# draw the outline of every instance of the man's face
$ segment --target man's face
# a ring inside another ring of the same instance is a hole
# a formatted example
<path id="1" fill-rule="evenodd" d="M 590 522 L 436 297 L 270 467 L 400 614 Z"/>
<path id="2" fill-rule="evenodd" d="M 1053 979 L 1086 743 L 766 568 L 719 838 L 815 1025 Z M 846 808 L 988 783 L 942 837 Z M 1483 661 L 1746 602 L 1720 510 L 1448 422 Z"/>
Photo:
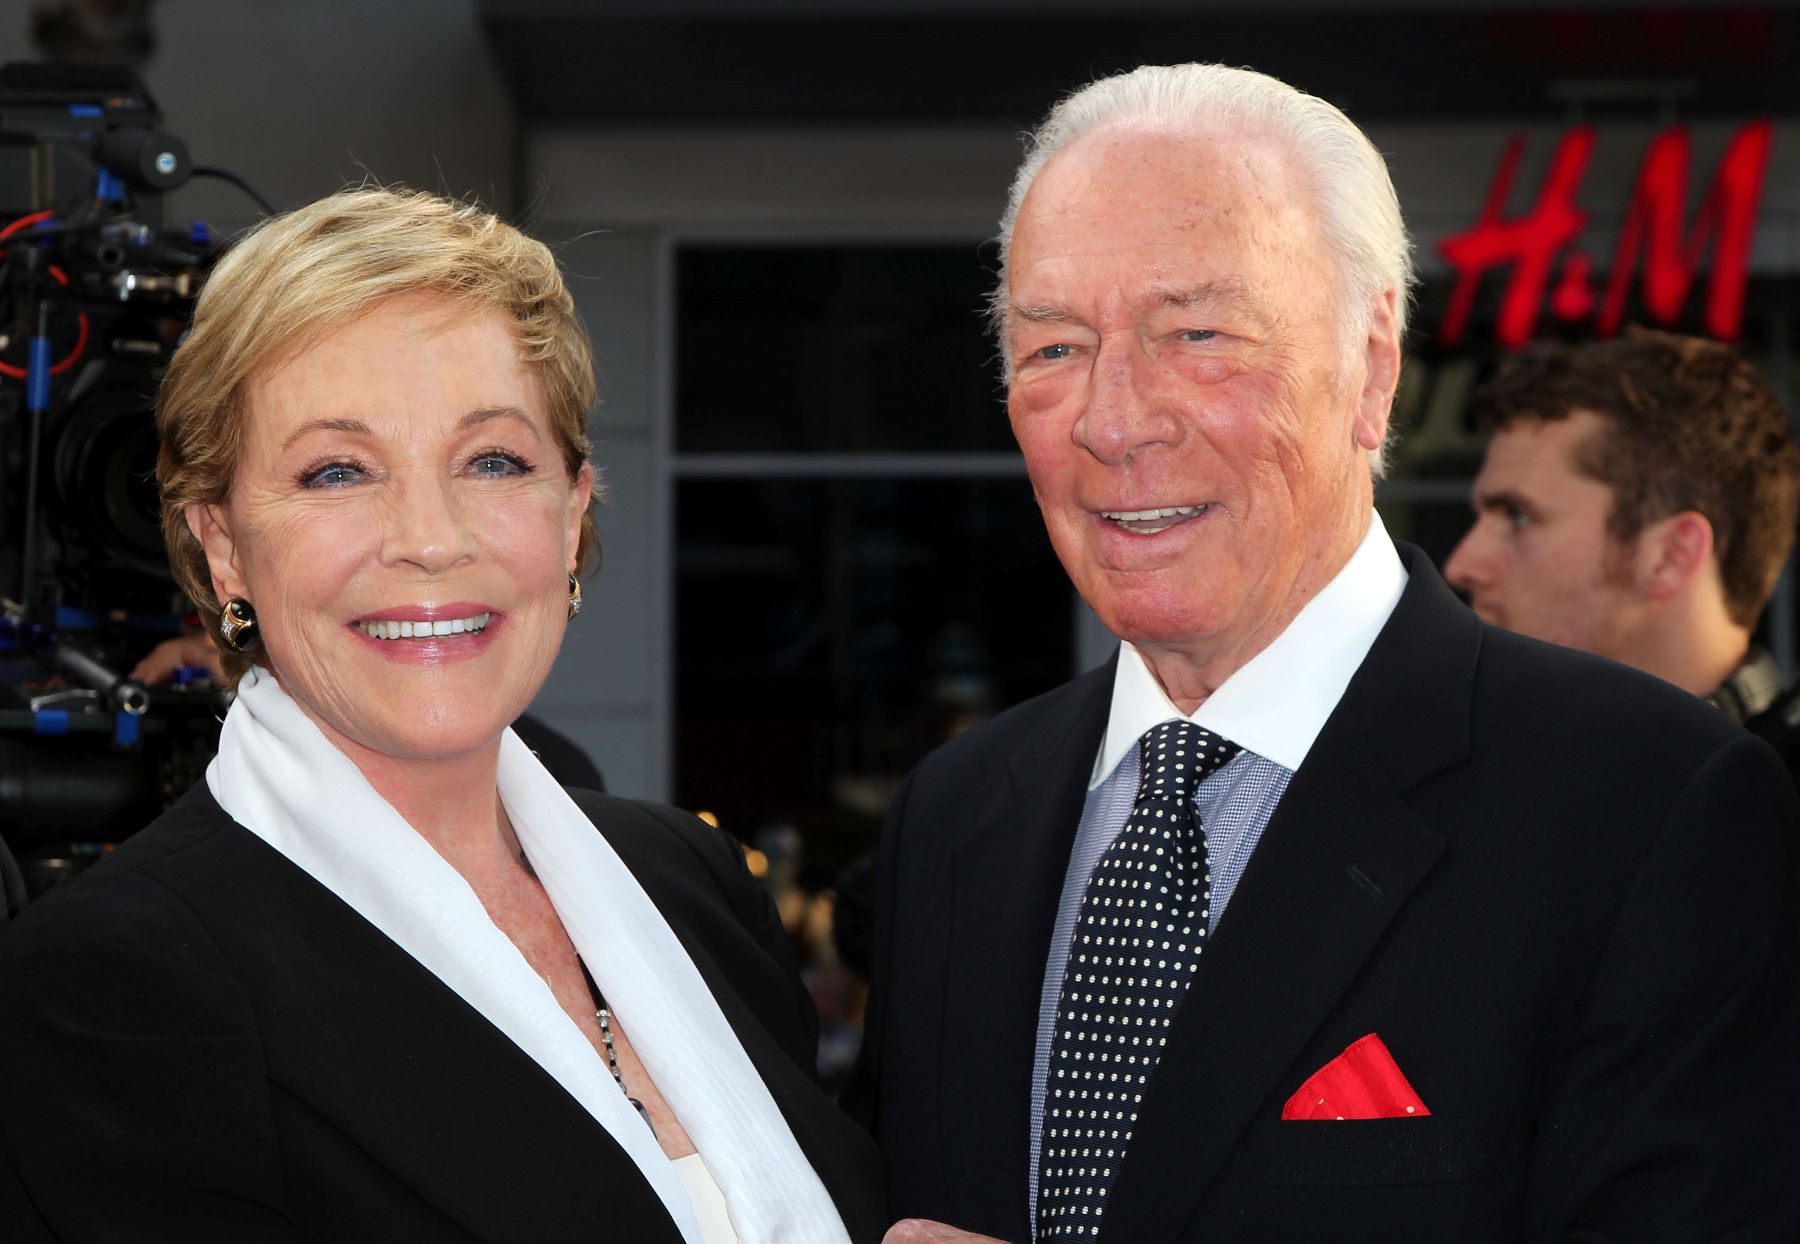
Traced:
<path id="1" fill-rule="evenodd" d="M 1273 638 L 1350 554 L 1366 529 L 1371 485 L 1366 452 L 1383 437 L 1399 358 L 1389 299 L 1377 306 L 1369 337 L 1347 360 L 1340 353 L 1336 274 L 1303 183 L 1274 143 L 1235 132 L 1138 127 L 1089 133 L 1047 162 L 1020 208 L 1011 247 L 1004 332 L 1011 357 L 1008 412 L 1054 547 L 1079 591 L 1112 632 L 1148 650 L 1174 649 L 1234 668 Z"/>
<path id="2" fill-rule="evenodd" d="M 1472 492 L 1476 521 L 1446 564 L 1446 578 L 1469 595 L 1475 611 L 1486 621 L 1532 637 L 1622 660 L 1643 607 L 1630 585 L 1629 554 L 1607 531 L 1606 524 L 1613 502 L 1613 489 L 1578 471 L 1575 456 L 1587 440 L 1605 430 L 1601 417 L 1579 410 L 1562 420 L 1516 419 L 1494 436 Z"/>

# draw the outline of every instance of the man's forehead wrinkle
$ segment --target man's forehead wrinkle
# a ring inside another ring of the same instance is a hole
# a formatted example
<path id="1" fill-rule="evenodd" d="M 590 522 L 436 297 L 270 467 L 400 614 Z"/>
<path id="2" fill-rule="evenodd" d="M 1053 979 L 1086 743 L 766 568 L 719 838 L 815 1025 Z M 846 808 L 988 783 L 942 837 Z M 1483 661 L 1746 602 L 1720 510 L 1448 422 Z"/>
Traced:
<path id="1" fill-rule="evenodd" d="M 1232 311 L 1265 327 L 1279 327 L 1284 320 L 1278 310 L 1265 305 L 1254 284 L 1238 276 L 1226 276 L 1189 283 L 1153 282 L 1148 296 L 1162 307 L 1174 309 L 1218 309 Z"/>
<path id="2" fill-rule="evenodd" d="M 1160 284 L 1153 291 L 1153 295 L 1164 306 L 1183 308 L 1215 303 L 1241 300 L 1248 295 L 1248 284 L 1238 278 L 1221 278 L 1184 286 Z"/>
<path id="3" fill-rule="evenodd" d="M 1219 307 L 1235 309 L 1272 323 L 1277 318 L 1274 312 L 1262 306 L 1255 285 L 1239 276 L 1193 278 L 1191 267 L 1158 260 L 1140 269 L 1129 262 L 1121 264 L 1116 280 L 1107 286 L 1103 302 L 1114 306 L 1139 305 L 1143 310 Z M 1074 315 L 1069 305 L 1062 301 L 1059 288 L 1044 292 L 1027 289 L 1007 302 L 1010 315 L 1033 321 L 1063 321 Z M 1055 269 L 1102 252 L 1092 251 L 1086 256 L 1058 256 L 1050 262 L 1032 265 L 1043 272 L 1036 281 L 1022 274 L 1014 286 L 1045 285 L 1061 287 Z M 1124 258 L 1135 252 L 1153 248 L 1138 244 L 1105 252 L 1109 257 Z"/>
<path id="4" fill-rule="evenodd" d="M 1116 318 L 1128 304 L 1127 294 L 1111 279 L 1099 283 L 1090 278 L 1088 261 L 1099 255 L 1111 260 L 1130 247 L 1112 251 L 1062 252 L 1035 257 L 1009 280 L 1012 294 L 1007 304 L 1010 322 L 1051 323 L 1083 322 L 1097 317 L 1101 319 Z"/>
<path id="5" fill-rule="evenodd" d="M 1023 303 L 1015 301 L 1009 304 L 1009 318 L 1033 323 L 1059 324 L 1070 322 L 1075 318 L 1073 313 L 1067 308 L 1054 303 L 1042 302 Z"/>

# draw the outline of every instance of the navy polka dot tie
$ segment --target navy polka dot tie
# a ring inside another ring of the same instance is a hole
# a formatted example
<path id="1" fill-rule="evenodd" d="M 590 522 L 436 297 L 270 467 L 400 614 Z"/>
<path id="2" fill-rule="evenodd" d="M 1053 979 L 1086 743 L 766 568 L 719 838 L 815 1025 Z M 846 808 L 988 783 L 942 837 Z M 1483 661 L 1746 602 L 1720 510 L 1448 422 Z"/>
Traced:
<path id="1" fill-rule="evenodd" d="M 1037 1239 L 1096 1237 L 1108 1195 L 1132 1135 L 1145 1091 L 1198 961 L 1210 922 L 1211 879 L 1204 834 L 1191 802 L 1199 783 L 1242 749 L 1188 721 L 1169 721 L 1153 729 L 1140 740 L 1140 788 L 1126 826 L 1094 867 L 1074 926 L 1050 1054 L 1039 1168 Z"/>

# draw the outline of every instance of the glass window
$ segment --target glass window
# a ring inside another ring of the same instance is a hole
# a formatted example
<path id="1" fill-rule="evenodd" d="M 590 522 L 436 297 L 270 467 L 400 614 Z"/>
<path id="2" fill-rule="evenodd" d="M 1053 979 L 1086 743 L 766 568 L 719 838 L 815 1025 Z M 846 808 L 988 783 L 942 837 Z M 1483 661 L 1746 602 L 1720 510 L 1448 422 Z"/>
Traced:
<path id="1" fill-rule="evenodd" d="M 999 710 L 1066 681 L 1073 668 L 1072 596 L 1023 476 L 1009 479 L 689 480 L 678 485 L 676 803 L 713 812 L 742 835 L 769 824 L 794 824 L 806 840 L 808 877 L 820 883 L 871 845 L 889 800 L 910 767 L 934 746 Z"/>

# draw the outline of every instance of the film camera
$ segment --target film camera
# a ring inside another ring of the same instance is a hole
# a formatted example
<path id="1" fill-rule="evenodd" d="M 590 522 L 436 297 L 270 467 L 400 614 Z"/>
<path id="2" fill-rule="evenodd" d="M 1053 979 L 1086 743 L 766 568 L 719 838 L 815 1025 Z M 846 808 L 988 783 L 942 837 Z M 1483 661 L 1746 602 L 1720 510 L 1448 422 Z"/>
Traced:
<path id="1" fill-rule="evenodd" d="M 141 82 L 127 69 L 19 63 L 0 66 L 0 602 L 0 837 L 21 863 L 24 887 L 35 893 L 142 826 L 200 776 L 216 745 L 220 696 L 205 682 L 151 689 L 123 675 L 158 641 L 179 633 L 190 610 L 169 573 L 157 509 L 153 407 L 156 384 L 190 317 L 195 296 L 220 249 L 204 225 L 167 226 L 164 197 L 196 174 L 222 176 L 255 193 L 234 174 L 194 166 L 183 141 L 161 129 L 161 113 Z M 21 902 L 15 875 L 11 905 Z"/>

